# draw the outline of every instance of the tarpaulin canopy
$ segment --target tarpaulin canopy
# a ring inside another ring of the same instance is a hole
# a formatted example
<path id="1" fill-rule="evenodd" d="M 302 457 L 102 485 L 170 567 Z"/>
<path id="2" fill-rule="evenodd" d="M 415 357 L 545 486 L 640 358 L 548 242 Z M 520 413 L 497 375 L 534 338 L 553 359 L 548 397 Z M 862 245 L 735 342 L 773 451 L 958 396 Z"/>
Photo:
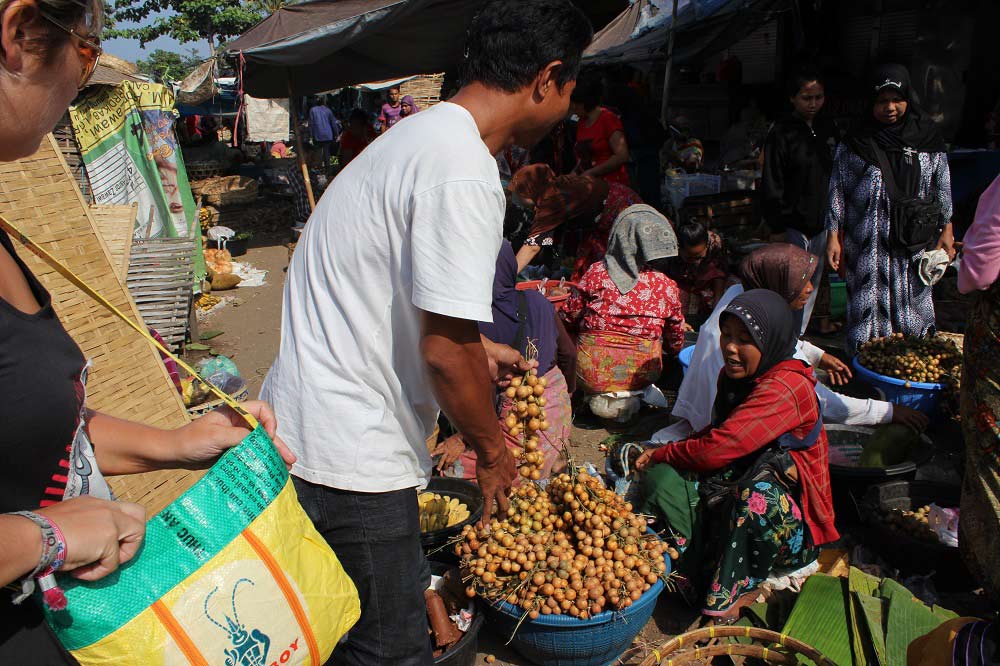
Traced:
<path id="1" fill-rule="evenodd" d="M 282 8 L 227 46 L 227 54 L 235 58 L 238 66 L 244 67 L 244 90 L 255 97 L 276 98 L 289 96 L 289 81 L 295 94 L 311 94 L 360 83 L 445 71 L 460 62 L 467 27 L 485 0 L 307 0 Z"/>
<path id="2" fill-rule="evenodd" d="M 788 0 L 678 0 L 676 44 L 674 54 L 674 63 L 683 62 L 701 55 L 714 53 L 738 41 L 761 25 L 774 17 L 774 12 L 787 8 Z M 672 0 L 636 0 L 604 29 L 597 33 L 584 55 L 584 64 L 597 65 L 659 61 L 664 60 L 668 37 L 672 21 L 671 12 Z"/>

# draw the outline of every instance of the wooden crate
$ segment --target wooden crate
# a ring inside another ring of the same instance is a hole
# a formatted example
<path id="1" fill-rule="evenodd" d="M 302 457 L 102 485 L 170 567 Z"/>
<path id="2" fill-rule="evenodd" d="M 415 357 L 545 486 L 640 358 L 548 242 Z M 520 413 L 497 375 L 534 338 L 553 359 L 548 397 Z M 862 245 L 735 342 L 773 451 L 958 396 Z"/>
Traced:
<path id="1" fill-rule="evenodd" d="M 156 330 L 172 350 L 178 350 L 185 340 L 190 312 L 194 276 L 193 255 L 196 241 L 192 238 L 162 238 L 133 242 L 127 277 L 128 288 L 147 326 Z"/>

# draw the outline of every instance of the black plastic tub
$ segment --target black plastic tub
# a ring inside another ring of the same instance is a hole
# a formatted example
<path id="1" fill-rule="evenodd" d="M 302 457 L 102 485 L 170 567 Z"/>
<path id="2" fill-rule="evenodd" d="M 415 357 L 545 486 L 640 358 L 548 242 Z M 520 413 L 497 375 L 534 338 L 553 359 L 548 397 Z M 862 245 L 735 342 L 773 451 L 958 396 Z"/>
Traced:
<path id="1" fill-rule="evenodd" d="M 901 571 L 903 575 L 927 575 L 933 572 L 935 585 L 940 589 L 951 590 L 965 590 L 972 586 L 971 579 L 962 561 L 958 548 L 938 542 L 922 540 L 900 531 L 891 529 L 877 519 L 879 510 L 896 509 L 907 511 L 933 503 L 944 508 L 954 508 L 960 505 L 961 488 L 957 486 L 927 481 L 896 481 L 872 486 L 858 503 L 865 520 L 861 535 L 863 542 L 877 552 L 879 556 Z"/>
<path id="2" fill-rule="evenodd" d="M 473 619 L 469 629 L 458 643 L 449 650 L 435 659 L 434 663 L 438 665 L 451 666 L 473 666 L 478 650 L 478 635 L 484 622 L 483 613 L 474 605 L 475 609 Z M 452 567 L 446 564 L 432 561 L 430 565 L 432 574 L 440 576 Z"/>
<path id="3" fill-rule="evenodd" d="M 855 464 L 864 445 L 875 429 L 862 426 L 832 425 L 825 426 L 830 446 L 830 471 L 834 508 L 839 523 L 855 524 L 861 521 L 858 504 L 871 486 L 892 481 L 913 480 L 916 474 L 918 467 L 930 461 L 934 454 L 933 442 L 925 435 L 921 435 L 918 445 L 910 451 L 908 460 L 898 464 L 885 467 L 860 467 Z"/>
<path id="4" fill-rule="evenodd" d="M 228 249 L 232 257 L 236 257 L 245 255 L 248 249 L 249 239 L 240 239 L 232 238 L 226 242 L 226 249 Z"/>
<path id="5" fill-rule="evenodd" d="M 445 547 L 448 542 L 461 533 L 465 525 L 478 522 L 481 518 L 484 503 L 482 493 L 477 485 L 467 480 L 444 477 L 432 477 L 426 489 L 420 492 L 430 492 L 457 499 L 466 505 L 470 513 L 469 518 L 462 522 L 443 529 L 421 534 L 421 542 L 423 550 L 430 560 L 450 564 L 455 564 L 459 561 L 452 548 Z"/>

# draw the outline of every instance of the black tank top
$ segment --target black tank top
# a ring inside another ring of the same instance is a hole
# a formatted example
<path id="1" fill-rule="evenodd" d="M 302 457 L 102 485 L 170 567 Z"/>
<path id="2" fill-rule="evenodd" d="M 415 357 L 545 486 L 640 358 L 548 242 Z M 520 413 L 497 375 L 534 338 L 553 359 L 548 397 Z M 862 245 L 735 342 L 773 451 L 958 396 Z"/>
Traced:
<path id="1" fill-rule="evenodd" d="M 17 255 L 7 234 L 0 229 L 0 243 L 20 267 L 42 309 L 30 316 L 0 298 L 0 455 L 4 471 L 0 475 L 0 513 L 38 508 L 61 500 L 66 489 L 70 450 L 79 422 L 84 399 L 83 374 L 86 364 L 85 357 L 61 324 L 52 307 L 50 296 Z M 0 589 L 0 664 L 60 665 L 77 663 L 57 644 L 32 599 L 14 607 L 9 590 Z"/>

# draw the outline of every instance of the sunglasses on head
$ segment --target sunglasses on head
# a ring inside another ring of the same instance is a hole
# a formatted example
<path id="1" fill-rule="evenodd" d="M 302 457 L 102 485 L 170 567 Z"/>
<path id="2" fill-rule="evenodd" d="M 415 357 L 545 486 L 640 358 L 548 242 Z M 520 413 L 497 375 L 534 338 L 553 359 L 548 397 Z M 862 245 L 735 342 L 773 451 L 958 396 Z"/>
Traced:
<path id="1" fill-rule="evenodd" d="M 78 88 L 83 89 L 94 74 L 102 51 L 99 35 L 84 35 L 51 16 L 46 12 L 39 10 L 39 14 L 46 20 L 62 30 L 77 40 L 77 50 L 81 60 L 82 71 Z"/>

